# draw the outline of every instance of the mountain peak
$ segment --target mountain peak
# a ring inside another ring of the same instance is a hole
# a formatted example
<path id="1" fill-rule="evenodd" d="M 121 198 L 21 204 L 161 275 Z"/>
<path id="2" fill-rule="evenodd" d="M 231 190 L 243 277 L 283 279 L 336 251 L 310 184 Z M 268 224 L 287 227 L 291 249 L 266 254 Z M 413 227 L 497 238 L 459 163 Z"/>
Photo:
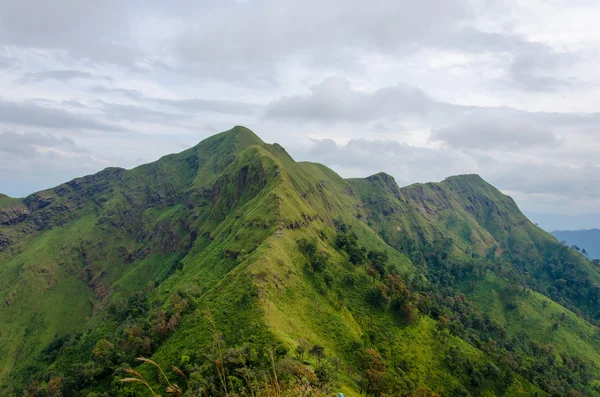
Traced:
<path id="1" fill-rule="evenodd" d="M 238 153 L 251 146 L 256 145 L 263 145 L 264 143 L 255 133 L 246 127 L 237 125 L 230 129 L 209 137 L 201 141 L 195 148 L 202 151 L 207 149 L 211 151 L 215 149 L 223 155 L 231 153 Z"/>
<path id="2" fill-rule="evenodd" d="M 381 172 L 377 173 L 367 177 L 366 179 L 371 182 L 381 181 L 387 185 L 393 185 L 397 186 L 397 184 L 394 177 L 384 172 Z"/>
<path id="3" fill-rule="evenodd" d="M 230 136 L 235 137 L 237 141 L 241 141 L 253 144 L 260 144 L 264 143 L 261 138 L 248 128 L 240 125 L 237 125 L 232 128 L 217 135 L 218 136 Z"/>
<path id="4" fill-rule="evenodd" d="M 445 181 L 461 181 L 475 183 L 488 183 L 478 174 L 461 174 L 452 176 L 446 178 Z"/>

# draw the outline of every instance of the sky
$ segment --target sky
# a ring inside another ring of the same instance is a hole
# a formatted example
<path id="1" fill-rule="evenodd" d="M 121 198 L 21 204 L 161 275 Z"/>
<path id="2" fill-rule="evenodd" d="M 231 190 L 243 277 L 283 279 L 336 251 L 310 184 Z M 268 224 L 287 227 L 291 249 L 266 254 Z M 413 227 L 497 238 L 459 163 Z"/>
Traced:
<path id="1" fill-rule="evenodd" d="M 416 182 L 438 181 L 455 174 L 476 173 L 515 199 L 524 212 L 559 216 L 600 213 L 600 74 L 596 73 L 600 58 L 600 3 L 594 0 L 418 0 L 331 0 L 245 1 L 223 0 L 165 1 L 0 0 L 0 192 L 19 197 L 110 166 L 132 167 L 193 146 L 206 137 L 237 125 L 246 125 L 267 142 L 280 142 L 296 160 L 316 161 L 328 165 L 344 177 L 362 177 L 382 171 L 392 174 L 400 186 Z"/>

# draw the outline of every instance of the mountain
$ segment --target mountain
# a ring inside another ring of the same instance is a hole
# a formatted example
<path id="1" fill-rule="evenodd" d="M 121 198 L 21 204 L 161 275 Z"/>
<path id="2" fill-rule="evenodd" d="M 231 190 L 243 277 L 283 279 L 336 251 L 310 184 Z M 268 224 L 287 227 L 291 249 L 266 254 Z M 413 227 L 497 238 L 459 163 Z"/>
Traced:
<path id="1" fill-rule="evenodd" d="M 180 395 L 178 383 L 188 396 L 225 395 L 348 395 L 394 396 L 592 395 L 600 392 L 598 339 L 600 271 L 580 253 L 560 244 L 555 238 L 530 222 L 511 199 L 475 175 L 454 176 L 439 183 L 417 184 L 402 188 L 385 172 L 362 179 L 344 179 L 321 164 L 294 161 L 279 144 L 267 144 L 243 126 L 206 139 L 191 149 L 130 170 L 111 168 L 23 198 L 0 197 L 0 395 L 128 396 L 163 394 Z M 142 363 L 135 357 L 152 358 Z"/>
<path id="2" fill-rule="evenodd" d="M 560 241 L 565 241 L 568 245 L 572 246 L 574 245 L 585 251 L 587 257 L 591 259 L 600 259 L 600 229 L 592 229 L 590 230 L 581 230 L 571 231 L 567 230 L 561 231 L 555 231 L 551 233 Z"/>

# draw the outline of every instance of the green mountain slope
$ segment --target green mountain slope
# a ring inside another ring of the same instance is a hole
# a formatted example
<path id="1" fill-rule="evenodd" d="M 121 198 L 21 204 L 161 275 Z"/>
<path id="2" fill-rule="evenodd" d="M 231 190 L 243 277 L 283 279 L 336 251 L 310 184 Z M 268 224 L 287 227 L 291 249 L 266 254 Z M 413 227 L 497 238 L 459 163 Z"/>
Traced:
<path id="1" fill-rule="evenodd" d="M 179 365 L 188 382 L 168 373 L 169 381 L 185 385 L 188 395 L 230 395 L 271 391 L 286 395 L 325 395 L 337 390 L 349 395 L 539 395 L 592 394 L 598 392 L 597 284 L 600 274 L 590 262 L 529 222 L 510 199 L 475 175 L 452 177 L 440 183 L 398 187 L 392 177 L 381 173 L 365 179 L 344 180 L 322 164 L 295 162 L 279 144 L 268 145 L 242 126 L 206 139 L 189 150 L 131 170 L 109 169 L 18 200 L 0 196 L 0 346 L 0 393 L 19 395 L 26 386 L 28 395 L 52 395 L 58 388 L 63 395 L 149 395 L 143 384 L 119 382 L 133 364 L 156 390 L 164 389 L 165 380 L 148 364 L 138 366 L 135 357 L 148 356 L 165 367 Z"/>

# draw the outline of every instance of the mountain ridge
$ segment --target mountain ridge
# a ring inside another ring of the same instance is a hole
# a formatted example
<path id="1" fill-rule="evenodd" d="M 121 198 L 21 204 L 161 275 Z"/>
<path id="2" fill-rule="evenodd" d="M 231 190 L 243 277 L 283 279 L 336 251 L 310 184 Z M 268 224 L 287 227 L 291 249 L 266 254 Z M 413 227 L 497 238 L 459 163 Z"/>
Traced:
<path id="1" fill-rule="evenodd" d="M 350 396 L 365 388 L 369 394 L 395 393 L 414 396 L 420 390 L 444 395 L 479 394 L 543 395 L 574 390 L 589 391 L 595 383 L 585 383 L 588 372 L 600 365 L 600 356 L 593 346 L 595 289 L 600 275 L 580 254 L 568 250 L 526 219 L 513 201 L 476 175 L 455 176 L 438 183 L 416 184 L 400 188 L 392 177 L 382 172 L 362 179 L 344 179 L 327 167 L 317 163 L 295 162 L 279 144 L 267 144 L 244 126 L 209 137 L 190 149 L 129 170 L 110 168 L 19 199 L 0 199 L 0 315 L 0 388 L 13 394 L 37 378 L 43 383 L 60 376 L 66 395 L 80 395 L 93 389 L 143 396 L 141 389 L 113 382 L 123 376 L 115 367 L 134 364 L 133 357 L 143 354 L 173 365 L 184 356 L 195 363 L 183 371 L 209 382 L 215 371 L 201 350 L 212 351 L 211 323 L 216 324 L 231 354 L 249 343 L 264 354 L 273 343 L 290 353 L 303 338 L 324 347 L 328 355 L 354 371 L 355 377 L 328 367 L 331 382 Z M 512 341 L 515 311 L 530 311 L 550 298 L 555 302 L 535 318 L 551 332 L 540 337 L 538 327 L 522 322 L 520 342 Z M 380 354 L 385 369 L 376 389 L 356 354 Z M 583 363 L 570 387 L 559 376 L 571 358 L 572 350 Z M 546 376 L 538 370 L 539 362 L 552 356 L 559 361 Z M 110 362 L 100 360 L 95 352 L 107 343 L 113 346 Z M 529 342 L 558 344 L 553 353 L 539 353 Z M 557 274 L 582 287 L 571 290 L 553 279 Z M 320 359 L 308 360 L 309 369 L 322 373 Z M 550 330 L 556 317 L 563 317 L 555 332 Z M 211 394 L 219 395 L 218 382 L 212 384 Z M 516 342 L 524 357 L 512 354 Z M 235 377 L 238 364 L 231 363 L 231 376 Z M 148 375 L 148 366 L 137 367 Z"/>

